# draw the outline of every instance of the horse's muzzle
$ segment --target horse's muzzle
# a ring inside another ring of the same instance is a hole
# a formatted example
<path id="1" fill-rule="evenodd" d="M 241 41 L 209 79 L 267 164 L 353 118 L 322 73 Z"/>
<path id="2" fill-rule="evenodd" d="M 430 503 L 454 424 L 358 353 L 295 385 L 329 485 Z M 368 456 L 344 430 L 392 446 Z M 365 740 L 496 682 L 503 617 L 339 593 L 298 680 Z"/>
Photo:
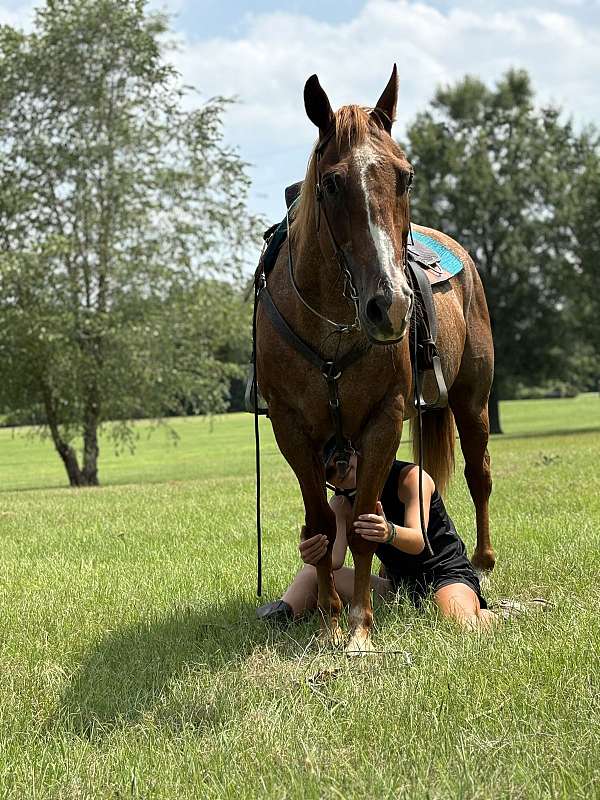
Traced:
<path id="1" fill-rule="evenodd" d="M 364 311 L 361 315 L 364 331 L 370 341 L 375 344 L 388 344 L 401 341 L 406 332 L 412 309 L 413 294 L 410 290 L 399 295 L 386 288 L 371 297 L 364 306 Z"/>

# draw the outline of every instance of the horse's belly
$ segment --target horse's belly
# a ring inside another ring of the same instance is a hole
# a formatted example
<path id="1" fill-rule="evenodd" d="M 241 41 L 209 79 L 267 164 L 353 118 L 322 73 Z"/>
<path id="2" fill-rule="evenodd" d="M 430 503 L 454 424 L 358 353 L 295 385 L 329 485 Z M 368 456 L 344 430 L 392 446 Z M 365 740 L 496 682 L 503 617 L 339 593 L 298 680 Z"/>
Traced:
<path id="1" fill-rule="evenodd" d="M 459 286 L 454 287 L 451 281 L 450 291 L 434 292 L 434 298 L 438 323 L 438 330 L 437 345 L 446 379 L 450 386 L 459 370 L 466 339 L 466 324 L 463 310 L 462 295 Z"/>

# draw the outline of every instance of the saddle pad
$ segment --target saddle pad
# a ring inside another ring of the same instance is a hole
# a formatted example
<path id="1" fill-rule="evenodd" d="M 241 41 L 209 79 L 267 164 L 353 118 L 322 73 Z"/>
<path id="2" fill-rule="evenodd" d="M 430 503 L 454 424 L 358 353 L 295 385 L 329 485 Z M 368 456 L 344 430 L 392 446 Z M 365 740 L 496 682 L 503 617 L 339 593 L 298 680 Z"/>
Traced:
<path id="1" fill-rule="evenodd" d="M 282 221 L 277 225 L 273 226 L 264 233 L 263 237 L 267 243 L 267 245 L 262 257 L 262 262 L 265 274 L 268 275 L 274 266 L 281 248 L 287 239 L 287 219 L 285 216 Z M 292 219 L 298 199 L 297 197 L 290 205 L 288 212 Z"/>
<path id="2" fill-rule="evenodd" d="M 412 234 L 416 245 L 413 249 L 410 244 L 408 245 L 409 257 L 425 270 L 429 280 L 432 285 L 444 282 L 460 272 L 465 266 L 459 257 L 442 243 L 432 237 L 413 229 Z M 427 249 L 436 256 L 435 261 L 427 257 Z M 424 247 L 425 253 L 420 249 Z"/>

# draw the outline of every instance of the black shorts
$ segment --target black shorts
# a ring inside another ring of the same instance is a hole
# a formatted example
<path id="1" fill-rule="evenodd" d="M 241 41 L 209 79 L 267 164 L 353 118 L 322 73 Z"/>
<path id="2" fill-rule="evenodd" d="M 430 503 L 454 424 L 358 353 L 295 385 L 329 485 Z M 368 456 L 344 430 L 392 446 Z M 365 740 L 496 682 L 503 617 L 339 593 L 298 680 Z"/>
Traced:
<path id="1" fill-rule="evenodd" d="M 427 598 L 445 586 L 455 583 L 460 583 L 464 584 L 473 590 L 478 598 L 481 609 L 487 609 L 487 603 L 481 592 L 480 582 L 472 566 L 468 562 L 465 568 L 440 571 L 435 574 L 426 572 L 418 576 L 399 576 L 392 575 L 388 576 L 395 590 L 406 591 L 413 604 L 417 607 L 421 607 Z"/>

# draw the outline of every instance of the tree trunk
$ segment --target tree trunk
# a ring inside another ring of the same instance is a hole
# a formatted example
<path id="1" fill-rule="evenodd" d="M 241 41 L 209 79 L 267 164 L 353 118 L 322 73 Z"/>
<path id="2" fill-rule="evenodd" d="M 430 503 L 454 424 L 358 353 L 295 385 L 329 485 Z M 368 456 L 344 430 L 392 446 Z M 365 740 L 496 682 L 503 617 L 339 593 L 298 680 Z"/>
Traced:
<path id="1" fill-rule="evenodd" d="M 64 464 L 71 487 L 80 487 L 90 485 L 86 476 L 79 466 L 76 452 L 69 444 L 61 438 L 58 420 L 52 400 L 52 395 L 50 390 L 47 385 L 42 385 L 42 391 L 47 421 L 55 448 Z"/>
<path id="2" fill-rule="evenodd" d="M 503 434 L 500 421 L 499 403 L 495 379 L 492 384 L 488 405 L 490 429 L 490 433 L 495 434 Z"/>
<path id="3" fill-rule="evenodd" d="M 68 476 L 70 486 L 75 487 L 86 485 L 84 477 L 79 466 L 77 456 L 75 450 L 61 438 L 58 426 L 55 419 L 49 417 L 48 422 L 55 448 L 62 460 Z"/>
<path id="4" fill-rule="evenodd" d="M 86 486 L 85 481 L 79 466 L 76 454 L 72 447 L 61 440 L 60 437 L 56 438 L 53 432 L 53 439 L 56 449 L 62 460 L 68 475 L 70 486 L 75 487 Z"/>
<path id="5" fill-rule="evenodd" d="M 92 386 L 86 404 L 84 428 L 83 475 L 88 486 L 95 486 L 99 485 L 97 464 L 99 453 L 98 435 L 97 437 L 99 409 L 96 387 Z"/>

